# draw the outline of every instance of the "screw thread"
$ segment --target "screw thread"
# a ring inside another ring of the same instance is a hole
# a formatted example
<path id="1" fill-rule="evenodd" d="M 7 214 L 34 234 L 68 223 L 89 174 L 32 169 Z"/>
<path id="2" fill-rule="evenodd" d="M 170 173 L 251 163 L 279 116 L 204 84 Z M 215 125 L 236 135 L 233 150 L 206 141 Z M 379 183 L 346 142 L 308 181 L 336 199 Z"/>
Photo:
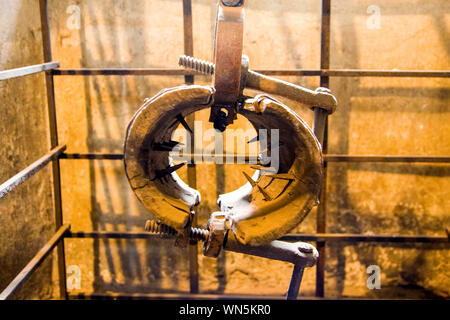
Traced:
<path id="1" fill-rule="evenodd" d="M 190 233 L 190 239 L 196 241 L 206 241 L 208 237 L 209 233 L 209 231 L 205 229 L 195 228 L 191 228 Z"/>
<path id="2" fill-rule="evenodd" d="M 173 236 L 177 235 L 177 231 L 174 229 L 164 224 L 158 222 L 154 220 L 148 220 L 145 225 L 145 230 L 149 232 L 154 234 L 167 235 Z M 197 228 L 190 228 L 189 239 L 196 241 L 206 241 L 209 235 L 209 231 L 205 229 Z"/>
<path id="3" fill-rule="evenodd" d="M 179 59 L 179 65 L 189 69 L 191 69 L 204 74 L 213 75 L 215 67 L 214 63 L 213 63 L 185 55 L 181 55 Z"/>
<path id="4" fill-rule="evenodd" d="M 174 229 L 166 225 L 153 220 L 148 220 L 145 225 L 145 230 L 151 233 L 156 234 L 172 235 L 176 235 L 177 231 Z"/>

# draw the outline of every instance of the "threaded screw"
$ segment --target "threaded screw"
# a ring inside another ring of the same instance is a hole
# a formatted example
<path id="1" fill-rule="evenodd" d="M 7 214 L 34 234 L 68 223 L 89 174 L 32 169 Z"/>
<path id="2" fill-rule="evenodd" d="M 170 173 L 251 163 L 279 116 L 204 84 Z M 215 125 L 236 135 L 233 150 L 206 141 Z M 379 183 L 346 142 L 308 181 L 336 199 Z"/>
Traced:
<path id="1" fill-rule="evenodd" d="M 190 233 L 189 235 L 191 240 L 198 241 L 206 241 L 209 235 L 209 231 L 207 229 L 197 228 L 191 228 Z"/>
<path id="2" fill-rule="evenodd" d="M 148 220 L 145 225 L 145 230 L 153 234 L 176 236 L 178 232 L 174 229 L 164 224 L 158 222 L 154 220 Z M 189 234 L 190 240 L 197 241 L 206 241 L 210 232 L 206 229 L 198 228 L 191 228 Z"/>
<path id="3" fill-rule="evenodd" d="M 184 55 L 181 55 L 179 59 L 179 65 L 189 69 L 191 69 L 200 73 L 206 74 L 209 75 L 213 75 L 215 70 L 215 64 L 207 61 L 188 56 Z"/>

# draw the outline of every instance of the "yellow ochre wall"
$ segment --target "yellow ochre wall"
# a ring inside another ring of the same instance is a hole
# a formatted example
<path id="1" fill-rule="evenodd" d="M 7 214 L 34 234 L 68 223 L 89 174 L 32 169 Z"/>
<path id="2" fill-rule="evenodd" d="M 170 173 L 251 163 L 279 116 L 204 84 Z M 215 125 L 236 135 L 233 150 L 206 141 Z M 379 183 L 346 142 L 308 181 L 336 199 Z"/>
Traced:
<path id="1" fill-rule="evenodd" d="M 329 154 L 449 156 L 450 152 L 449 80 L 440 78 L 332 78 L 329 85 L 339 100 L 339 108 L 329 119 Z M 177 68 L 178 56 L 183 53 L 183 9 L 181 0 L 135 0 L 131 1 L 49 0 L 53 55 L 63 68 Z M 327 232 L 342 233 L 444 235 L 450 221 L 450 166 L 441 164 L 330 163 L 328 167 L 327 194 Z M 331 68 L 423 70 L 450 70 L 450 2 L 442 0 L 421 1 L 401 0 L 333 0 L 331 10 Z M 327 245 L 325 291 L 326 297 L 412 298 L 448 297 L 450 293 L 449 251 L 446 246 L 358 244 L 354 246 L 342 243 Z M 162 89 L 184 84 L 183 76 L 57 76 L 55 82 L 59 137 L 69 153 L 121 153 L 128 122 L 142 102 Z M 173 240 L 112 240 L 66 239 L 66 266 L 78 266 L 81 271 L 81 287 L 70 292 L 118 292 L 137 293 L 189 291 L 189 267 L 187 251 L 173 247 Z M 251 69 L 320 69 L 320 26 L 321 0 L 250 1 L 246 2 L 244 52 L 249 56 Z M 61 160 L 64 222 L 71 224 L 74 231 L 142 231 L 146 220 L 152 217 L 136 199 L 128 184 L 121 161 Z M 50 175 L 48 168 L 0 202 L 0 267 L 0 287 L 4 287 L 53 233 Z M 43 74 L 0 82 L 2 108 L 0 177 L 3 181 L 45 153 L 49 146 Z M 284 295 L 293 269 L 290 264 L 226 252 L 216 260 L 199 255 L 200 293 Z M 0 1 L 2 36 L 1 68 L 5 69 L 42 62 L 38 1 L 26 0 Z M 204 224 L 211 212 L 216 211 L 217 192 L 229 192 L 244 183 L 245 178 L 234 165 L 225 165 L 223 170 L 212 164 L 198 164 L 197 169 L 197 188 L 203 196 L 198 213 L 199 223 Z M 212 60 L 216 4 L 215 0 L 193 0 L 194 55 L 200 59 Z M 33 283 L 25 287 L 19 297 L 40 298 L 56 297 L 54 269 L 49 261 L 40 270 Z M 366 285 L 368 265 L 378 265 L 381 270 L 381 290 L 369 290 Z M 301 296 L 313 296 L 315 291 L 315 267 L 305 271 L 301 289 Z M 285 80 L 313 89 L 319 85 L 318 77 L 281 77 Z M 311 125 L 311 109 L 286 99 L 281 99 Z M 316 213 L 315 208 L 295 232 L 315 233 Z M 196 84 L 209 84 L 211 78 L 196 75 Z M 208 111 L 196 115 L 207 126 Z M 249 128 L 248 122 L 240 119 L 234 127 Z M 378 22 L 372 10 L 375 6 L 380 13 Z M 223 174 L 226 180 L 215 184 Z M 186 179 L 186 170 L 179 173 Z"/>

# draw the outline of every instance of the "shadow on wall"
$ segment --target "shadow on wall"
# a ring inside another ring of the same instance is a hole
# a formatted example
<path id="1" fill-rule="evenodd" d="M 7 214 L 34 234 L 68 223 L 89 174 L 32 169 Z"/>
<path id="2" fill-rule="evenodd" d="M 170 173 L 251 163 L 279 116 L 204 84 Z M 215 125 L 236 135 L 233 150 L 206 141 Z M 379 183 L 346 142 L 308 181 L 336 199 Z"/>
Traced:
<path id="1" fill-rule="evenodd" d="M 327 224 L 328 232 L 337 233 L 358 233 L 441 234 L 445 231 L 442 227 L 449 224 L 448 216 L 426 213 L 433 206 L 443 205 L 439 200 L 428 199 L 427 203 L 420 193 L 424 187 L 405 186 L 403 180 L 407 176 L 418 176 L 413 183 L 420 184 L 426 178 L 437 179 L 450 177 L 450 169 L 449 165 L 423 164 L 401 164 L 358 163 L 354 164 L 329 164 L 327 202 L 328 213 Z M 338 242 L 329 246 L 326 273 L 326 294 L 339 297 L 356 295 L 352 291 L 352 286 L 361 288 L 348 273 L 356 262 L 364 267 L 380 264 L 387 280 L 383 291 L 355 290 L 356 294 L 377 298 L 441 298 L 449 293 L 426 283 L 427 274 L 435 273 L 437 277 L 441 277 L 438 270 L 427 264 L 427 258 L 433 255 L 446 260 L 445 250 L 439 253 L 439 248 L 419 244 L 411 245 L 361 244 L 350 248 L 347 244 Z M 331 116 L 329 153 L 348 154 L 358 150 L 352 143 L 358 143 L 358 132 L 351 129 L 355 113 L 371 113 L 387 111 L 394 113 L 401 113 L 407 117 L 413 114 L 443 114 L 448 113 L 449 90 L 447 86 L 421 87 L 404 88 L 405 80 L 398 81 L 398 86 L 385 85 L 379 87 L 361 86 L 362 78 L 336 78 L 331 80 L 331 87 L 338 97 L 339 103 L 338 111 Z M 343 39 L 345 48 L 339 48 L 339 44 L 333 43 L 331 54 L 333 61 L 352 63 L 349 68 L 363 68 L 360 64 L 360 47 L 358 40 L 356 23 L 349 23 L 347 15 L 332 15 L 332 37 Z M 359 190 L 351 185 L 371 175 L 378 176 L 380 174 L 397 175 L 398 190 L 382 186 L 383 181 L 375 181 L 371 184 L 360 184 L 374 189 L 372 194 L 368 189 L 358 196 Z M 449 44 L 449 34 L 443 21 L 444 17 L 441 11 L 431 8 L 430 12 L 424 12 L 432 17 L 435 30 L 443 43 Z M 383 193 L 396 192 L 396 197 L 385 196 L 395 202 L 392 214 L 377 211 L 376 207 L 383 207 Z M 395 9 L 386 8 L 388 15 L 412 15 L 410 5 L 405 3 L 404 7 L 396 3 Z M 367 128 L 379 126 L 380 136 L 387 125 L 381 126 L 378 118 L 374 119 L 357 128 Z M 365 201 L 373 201 L 378 203 L 375 208 L 367 207 L 365 211 L 360 210 Z M 418 135 L 411 138 L 425 145 L 430 142 Z M 375 147 L 368 154 L 384 154 Z M 394 131 L 396 135 L 402 135 L 402 129 L 399 125 Z M 438 129 L 445 123 L 434 123 Z M 444 45 L 450 56 L 450 46 Z M 408 103 L 397 104 L 407 98 Z M 385 98 L 371 101 L 367 98 Z M 336 26 L 343 26 L 342 30 L 336 30 Z M 382 83 L 385 78 L 381 78 L 377 84 Z M 392 128 L 396 128 L 396 123 L 391 123 Z M 430 252 L 431 248 L 438 250 Z M 417 102 L 414 97 L 420 98 Z M 409 155 L 415 155 L 409 151 Z"/>
<path id="2" fill-rule="evenodd" d="M 49 166 L 38 173 L 0 200 L 0 292 L 8 285 L 52 236 L 55 230 L 52 196 L 51 171 Z M 0 98 L 1 102 L 0 123 L 0 183 L 4 182 L 41 157 L 49 151 L 45 81 L 44 74 L 36 74 L 8 80 L 0 81 Z M 2 29 L 0 36 L 0 69 L 4 70 L 42 63 L 42 43 L 40 27 L 39 8 L 36 1 L 17 1 L 0 1 L 0 21 Z M 46 260 L 21 289 L 14 295 L 12 299 L 48 299 L 57 296 L 58 289 L 52 285 L 52 256 L 49 256 Z"/>
<path id="3" fill-rule="evenodd" d="M 180 276 L 176 269 L 187 269 L 187 255 L 182 250 L 172 249 L 173 242 L 165 240 L 111 240 L 103 239 L 94 241 L 94 292 L 104 292 L 111 291 L 127 293 L 165 292 L 178 291 Z M 132 81 L 127 81 L 121 77 L 86 78 L 85 82 L 88 134 L 88 152 L 96 152 L 100 149 L 107 149 L 111 152 L 122 152 L 123 137 L 129 120 L 142 102 L 142 97 L 136 96 L 140 92 L 151 92 L 155 91 L 148 79 L 136 76 Z M 114 196 L 117 190 L 128 190 L 129 186 L 124 175 L 122 162 L 112 163 L 115 174 L 111 175 L 106 169 L 111 164 L 104 161 L 90 163 L 91 218 L 94 230 L 120 231 L 142 229 L 146 220 L 152 217 L 142 206 L 130 216 L 129 208 L 134 207 L 127 196 L 118 199 Z M 81 65 L 117 66 L 123 60 L 120 53 L 119 43 L 116 38 L 119 34 L 129 40 L 127 46 L 133 51 L 138 48 L 144 52 L 146 47 L 146 34 L 130 28 L 119 28 L 116 17 L 110 27 L 100 30 L 92 27 L 90 36 L 95 36 L 95 48 L 87 47 L 85 28 L 80 29 L 82 52 Z M 106 12 L 101 3 L 88 1 L 83 4 L 83 13 L 82 20 L 92 21 L 99 18 L 110 19 L 112 12 Z M 152 67 L 143 54 L 134 54 L 133 65 Z M 146 17 L 144 9 L 138 15 L 133 15 L 144 27 Z M 133 2 L 133 6 L 145 8 L 146 1 Z M 114 114 L 107 119 L 101 116 L 113 109 Z M 162 281 L 168 280 L 170 289 L 163 289 Z M 98 188 L 102 188 L 103 199 L 97 199 Z M 113 6 L 119 14 L 121 6 Z M 93 51 L 99 54 L 98 58 L 91 55 Z M 121 135 L 118 140 L 116 130 L 120 130 Z M 124 110 L 129 104 L 135 107 Z M 114 103 L 113 107 L 104 102 Z M 105 50 L 112 50 L 107 55 Z M 105 271 L 108 276 L 103 278 Z"/>

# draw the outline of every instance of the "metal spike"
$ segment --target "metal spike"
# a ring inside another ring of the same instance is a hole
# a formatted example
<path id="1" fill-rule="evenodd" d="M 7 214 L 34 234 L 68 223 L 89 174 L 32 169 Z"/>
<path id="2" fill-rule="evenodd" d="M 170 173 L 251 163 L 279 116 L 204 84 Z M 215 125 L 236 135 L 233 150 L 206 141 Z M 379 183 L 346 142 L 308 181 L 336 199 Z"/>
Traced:
<path id="1" fill-rule="evenodd" d="M 253 187 L 255 187 L 257 184 L 246 172 L 242 171 L 242 172 L 246 178 L 252 186 Z"/>
<path id="2" fill-rule="evenodd" d="M 183 143 L 175 141 L 169 140 L 169 141 L 161 143 L 155 143 L 152 148 L 153 150 L 158 151 L 171 151 L 178 145 L 184 145 Z"/>
<path id="3" fill-rule="evenodd" d="M 260 186 L 246 173 L 244 171 L 242 172 L 246 178 L 252 186 L 253 187 L 257 187 L 260 193 L 262 193 L 266 201 L 271 201 L 272 199 L 270 195 Z"/>
<path id="4" fill-rule="evenodd" d="M 287 173 L 281 173 L 282 174 L 265 175 L 268 177 L 277 179 L 288 180 L 294 180 L 296 179 L 294 175 Z"/>
<path id="5" fill-rule="evenodd" d="M 259 141 L 259 136 L 257 136 L 253 138 L 247 142 L 248 144 Z"/>
<path id="6" fill-rule="evenodd" d="M 261 187 L 262 186 L 256 185 L 261 193 L 262 193 L 266 201 L 270 201 L 272 200 L 271 196 Z"/>
<path id="7" fill-rule="evenodd" d="M 162 170 L 158 170 L 156 171 L 155 178 L 150 181 L 152 181 L 162 178 L 176 171 L 185 165 L 186 165 L 186 162 L 184 162 L 177 165 L 172 166 Z"/>
<path id="8" fill-rule="evenodd" d="M 182 143 L 177 141 L 170 140 L 164 143 L 167 143 L 165 144 L 172 146 L 172 147 L 176 147 L 178 145 L 185 145 Z"/>
<path id="9" fill-rule="evenodd" d="M 176 116 L 177 119 L 184 128 L 192 134 L 193 132 L 192 130 L 187 123 L 181 114 L 180 114 Z"/>
<path id="10" fill-rule="evenodd" d="M 168 175 L 169 174 L 170 174 L 176 171 L 181 168 L 185 165 L 186 165 L 186 162 L 182 162 L 184 163 L 181 163 L 177 165 L 172 166 L 166 169 Z"/>

